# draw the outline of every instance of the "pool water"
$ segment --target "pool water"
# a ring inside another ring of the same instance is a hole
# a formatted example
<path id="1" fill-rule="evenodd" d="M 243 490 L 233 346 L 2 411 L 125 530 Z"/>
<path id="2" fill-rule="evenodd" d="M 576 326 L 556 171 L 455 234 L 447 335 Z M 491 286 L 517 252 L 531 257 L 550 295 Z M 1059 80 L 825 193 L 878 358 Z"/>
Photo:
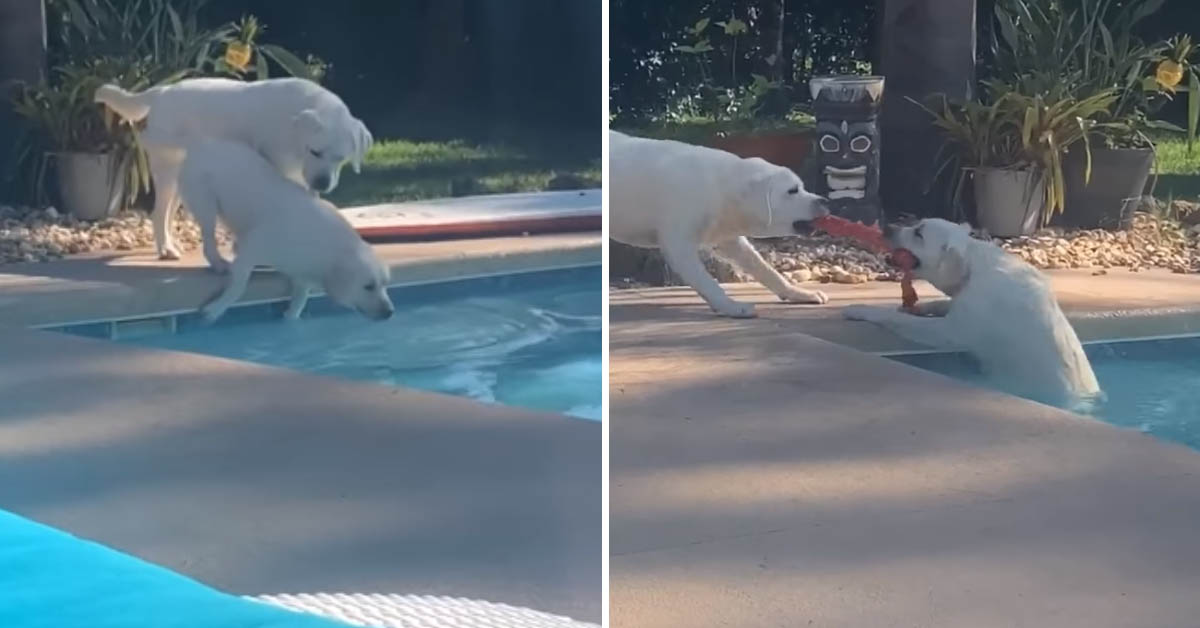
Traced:
<path id="1" fill-rule="evenodd" d="M 1117 426 L 1132 428 L 1200 449 L 1200 336 L 1085 344 L 1085 349 L 1106 398 L 1091 414 Z M 958 354 L 908 354 L 888 356 L 898 361 L 983 386 L 1003 390 L 1003 385 L 981 374 L 977 365 L 969 357 Z"/>
<path id="2" fill-rule="evenodd" d="M 118 327 L 115 340 L 129 344 L 212 355 L 324 375 L 446 393 L 488 402 L 561 413 L 591 420 L 601 419 L 602 379 L 602 274 L 599 265 L 393 288 L 390 294 L 396 309 L 392 319 L 375 323 L 322 299 L 312 299 L 300 321 L 281 321 L 282 303 L 234 308 L 213 326 L 203 326 L 193 314 L 179 317 L 177 333 L 162 332 L 125 338 Z"/>

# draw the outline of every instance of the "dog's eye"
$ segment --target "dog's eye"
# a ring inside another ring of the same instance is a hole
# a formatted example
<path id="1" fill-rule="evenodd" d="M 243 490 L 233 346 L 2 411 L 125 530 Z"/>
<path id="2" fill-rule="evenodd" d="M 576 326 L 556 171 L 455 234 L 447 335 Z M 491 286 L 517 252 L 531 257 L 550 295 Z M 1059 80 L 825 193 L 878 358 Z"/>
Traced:
<path id="1" fill-rule="evenodd" d="M 787 194 L 791 195 L 795 195 L 799 193 L 799 186 L 793 186 L 787 190 Z"/>
<path id="2" fill-rule="evenodd" d="M 323 151 L 318 150 L 309 148 L 309 151 L 312 156 L 316 158 L 321 158 L 323 154 Z"/>
<path id="3" fill-rule="evenodd" d="M 365 291 L 371 292 L 375 291 L 376 287 L 376 284 L 372 282 L 365 285 L 364 288 Z"/>
<path id="4" fill-rule="evenodd" d="M 917 227 L 914 231 L 914 235 L 919 239 L 923 239 L 923 234 L 922 232 L 924 225 L 922 225 Z"/>

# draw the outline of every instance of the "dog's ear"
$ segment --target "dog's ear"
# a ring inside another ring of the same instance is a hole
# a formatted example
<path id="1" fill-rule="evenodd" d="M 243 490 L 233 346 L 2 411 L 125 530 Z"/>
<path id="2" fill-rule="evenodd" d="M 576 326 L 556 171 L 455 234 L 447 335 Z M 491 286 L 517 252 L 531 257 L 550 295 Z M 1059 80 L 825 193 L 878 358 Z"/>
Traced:
<path id="1" fill-rule="evenodd" d="M 323 288 L 327 296 L 335 302 L 341 303 L 344 296 L 346 283 L 349 274 L 344 260 L 339 260 L 329 269 L 321 279 Z"/>
<path id="2" fill-rule="evenodd" d="M 936 275 L 938 279 L 938 288 L 948 295 L 953 297 L 967 283 L 970 273 L 970 269 L 963 251 L 951 244 L 943 245 L 936 269 Z"/>
<path id="3" fill-rule="evenodd" d="M 761 221 L 766 226 L 773 222 L 772 212 L 768 201 L 773 178 L 777 174 L 767 169 L 754 168 L 737 188 L 736 196 L 734 200 L 737 209 L 748 217 L 754 218 Z"/>
<path id="4" fill-rule="evenodd" d="M 352 166 L 356 174 L 361 172 L 361 167 L 373 143 L 373 137 L 363 122 L 357 119 L 353 119 L 354 125 L 354 154 L 352 158 Z"/>
<path id="5" fill-rule="evenodd" d="M 295 116 L 292 121 L 295 127 L 307 136 L 317 135 L 325 130 L 325 126 L 318 113 L 312 109 L 305 109 Z"/>

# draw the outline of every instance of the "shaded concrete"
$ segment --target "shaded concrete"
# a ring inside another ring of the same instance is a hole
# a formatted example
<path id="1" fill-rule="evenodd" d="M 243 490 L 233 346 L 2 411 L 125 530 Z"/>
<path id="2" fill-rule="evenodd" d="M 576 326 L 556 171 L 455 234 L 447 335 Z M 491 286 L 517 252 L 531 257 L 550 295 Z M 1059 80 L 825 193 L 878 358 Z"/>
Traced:
<path id="1" fill-rule="evenodd" d="M 149 250 L 130 253 L 109 253 L 81 256 L 54 262 L 0 266 L 0 325 L 45 325 L 86 320 L 101 320 L 164 312 L 195 310 L 223 287 L 224 278 L 209 272 L 199 252 L 193 252 L 181 261 L 159 261 Z M 481 274 L 493 274 L 548 267 L 601 263 L 601 237 L 596 232 L 522 237 L 375 245 L 375 250 L 391 266 L 394 283 L 427 282 Z M 285 280 L 273 273 L 256 273 L 242 301 L 284 298 L 290 293 Z"/>
<path id="2" fill-rule="evenodd" d="M 517 605 L 598 622 L 601 615 L 601 430 L 599 423 L 482 404 L 458 398 L 349 382 L 198 355 L 151 350 L 45 332 L 0 329 L 0 507 L 95 540 L 241 595 L 292 592 L 383 592 L 461 596 Z"/>
<path id="3" fill-rule="evenodd" d="M 152 561 L 233 593 L 372 592 L 460 596 L 522 606 L 599 623 L 601 616 L 601 427 L 598 423 L 426 393 L 345 381 L 206 356 L 153 350 L 30 330 L 21 327 L 195 309 L 221 287 L 223 279 L 205 271 L 197 254 L 181 262 L 160 262 L 148 252 L 84 256 L 52 263 L 0 266 L 0 496 L 0 507 Z M 600 262 L 600 235 L 587 233 L 377 246 L 399 284 Z M 244 301 L 285 297 L 286 282 L 269 272 L 255 276 Z"/>
<path id="4" fill-rule="evenodd" d="M 1200 547 L 1192 541 L 1200 521 L 1200 455 L 1189 449 L 1034 403 L 978 388 L 811 337 L 809 332 L 877 351 L 895 341 L 865 325 L 839 320 L 836 307 L 766 305 L 758 321 L 718 319 L 684 289 L 613 292 L 610 319 L 610 609 L 613 627 L 651 628 L 723 626 L 1124 627 L 1195 625 L 1200 608 Z M 1105 308 L 1179 313 L 1200 305 L 1200 279 L 1175 275 L 1115 273 L 1104 278 L 1070 272 L 1051 274 L 1067 309 L 1088 320 L 1106 320 Z M 829 286 L 834 302 L 898 300 L 897 285 Z M 737 295 L 769 305 L 774 299 L 753 286 L 733 286 Z"/>

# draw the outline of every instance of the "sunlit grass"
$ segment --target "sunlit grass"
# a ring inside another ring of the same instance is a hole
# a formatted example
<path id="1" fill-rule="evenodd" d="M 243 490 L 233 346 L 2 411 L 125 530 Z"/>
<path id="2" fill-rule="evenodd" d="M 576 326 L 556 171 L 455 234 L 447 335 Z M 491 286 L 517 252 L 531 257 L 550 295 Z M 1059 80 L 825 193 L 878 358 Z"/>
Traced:
<path id="1" fill-rule="evenodd" d="M 1200 142 L 1197 142 L 1189 154 L 1185 138 L 1176 136 L 1156 138 L 1157 162 L 1159 172 L 1166 174 L 1200 175 Z"/>
<path id="2" fill-rule="evenodd" d="M 344 206 L 482 194 L 540 191 L 550 188 L 599 187 L 601 179 L 600 159 L 586 153 L 587 147 L 578 147 L 568 141 L 549 149 L 527 148 L 496 144 L 474 144 L 462 141 L 434 142 L 413 142 L 401 140 L 378 141 L 370 152 L 361 174 L 356 175 L 348 168 L 343 171 L 341 183 L 329 199 Z"/>

